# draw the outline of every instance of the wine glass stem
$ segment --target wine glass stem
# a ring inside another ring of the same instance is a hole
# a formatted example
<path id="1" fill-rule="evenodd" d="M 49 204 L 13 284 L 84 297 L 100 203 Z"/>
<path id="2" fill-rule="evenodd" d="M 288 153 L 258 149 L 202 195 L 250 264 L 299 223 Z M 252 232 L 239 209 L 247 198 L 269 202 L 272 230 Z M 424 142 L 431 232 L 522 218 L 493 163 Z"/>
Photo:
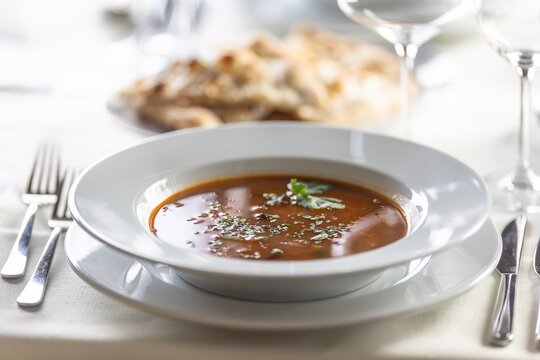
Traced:
<path id="1" fill-rule="evenodd" d="M 534 76 L 534 68 L 530 67 L 522 67 L 518 67 L 518 72 L 520 76 L 521 83 L 520 90 L 521 105 L 520 114 L 520 121 L 518 145 L 519 149 L 519 156 L 518 171 L 524 173 L 530 168 L 530 138 L 532 110 L 531 97 L 531 82 Z"/>
<path id="2" fill-rule="evenodd" d="M 401 59 L 400 78 L 401 104 L 400 102 L 401 110 L 401 119 L 404 137 L 410 139 L 412 136 L 412 117 L 410 97 L 409 91 L 410 87 L 410 75 L 414 68 L 414 64 L 416 56 L 418 50 L 418 46 L 414 44 L 407 44 L 395 43 L 394 47 L 397 54 Z"/>

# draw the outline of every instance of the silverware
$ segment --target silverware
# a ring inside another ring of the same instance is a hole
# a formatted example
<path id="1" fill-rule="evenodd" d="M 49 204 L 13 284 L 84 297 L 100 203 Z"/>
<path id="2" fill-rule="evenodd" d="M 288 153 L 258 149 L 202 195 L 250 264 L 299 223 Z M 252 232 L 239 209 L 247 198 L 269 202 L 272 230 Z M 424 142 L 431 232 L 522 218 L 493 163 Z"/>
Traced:
<path id="1" fill-rule="evenodd" d="M 540 239 L 536 247 L 535 256 L 533 260 L 533 267 L 536 274 L 540 277 Z M 535 329 L 535 335 L 534 339 L 537 346 L 540 346 L 540 300 L 539 298 L 537 317 Z"/>
<path id="2" fill-rule="evenodd" d="M 504 229 L 502 233 L 502 239 L 503 245 L 502 254 L 496 269 L 501 274 L 501 278 L 495 307 L 490 336 L 490 342 L 495 345 L 500 346 L 506 346 L 513 340 L 514 336 L 512 331 L 513 325 L 513 321 L 515 290 L 523 240 L 527 220 L 526 216 L 522 215 L 508 224 Z"/>
<path id="3" fill-rule="evenodd" d="M 11 251 L 0 273 L 3 278 L 18 278 L 24 275 L 26 271 L 28 247 L 30 241 L 35 214 L 40 206 L 54 204 L 57 200 L 56 192 L 58 187 L 59 173 L 59 151 L 57 147 L 52 145 L 39 145 L 26 191 L 22 196 L 22 201 L 28 205 L 22 224 Z"/>
<path id="4" fill-rule="evenodd" d="M 36 306 L 42 303 L 47 283 L 49 271 L 58 239 L 62 233 L 66 231 L 73 221 L 67 205 L 69 189 L 79 172 L 75 170 L 66 170 L 64 177 L 57 193 L 58 200 L 53 210 L 51 218 L 48 222 L 49 227 L 53 229 L 42 253 L 37 265 L 32 274 L 30 279 L 23 290 L 17 298 L 17 303 L 21 306 Z"/>

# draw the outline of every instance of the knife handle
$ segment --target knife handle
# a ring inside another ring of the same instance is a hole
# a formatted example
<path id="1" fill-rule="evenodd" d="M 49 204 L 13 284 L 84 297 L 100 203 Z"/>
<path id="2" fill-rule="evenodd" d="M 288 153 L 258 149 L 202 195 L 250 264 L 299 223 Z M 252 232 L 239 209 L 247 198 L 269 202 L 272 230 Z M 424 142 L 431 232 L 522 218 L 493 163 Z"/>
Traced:
<path id="1" fill-rule="evenodd" d="M 515 286 L 517 278 L 517 274 L 501 274 L 501 278 L 494 312 L 490 337 L 490 341 L 493 345 L 502 346 L 506 346 L 513 340 L 514 336 L 512 331 L 513 325 L 514 308 L 515 290 Z"/>

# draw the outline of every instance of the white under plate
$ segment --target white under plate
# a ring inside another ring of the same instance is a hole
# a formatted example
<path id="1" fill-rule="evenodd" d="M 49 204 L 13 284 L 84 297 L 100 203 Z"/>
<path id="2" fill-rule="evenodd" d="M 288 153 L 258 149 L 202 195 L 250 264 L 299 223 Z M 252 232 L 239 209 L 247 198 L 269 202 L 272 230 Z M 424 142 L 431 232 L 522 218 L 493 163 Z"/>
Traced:
<path id="1" fill-rule="evenodd" d="M 376 281 L 357 291 L 337 297 L 316 301 L 281 303 L 258 302 L 239 300 L 215 295 L 198 289 L 186 283 L 165 265 L 159 274 L 151 273 L 135 258 L 112 248 L 95 239 L 75 224 L 66 232 L 65 249 L 68 260 L 77 274 L 94 287 L 140 309 L 171 318 L 222 327 L 263 330 L 301 329 L 329 327 L 357 323 L 430 307 L 464 293 L 493 271 L 501 252 L 500 237 L 493 223 L 489 219 L 479 230 L 461 243 L 433 256 L 426 266 L 413 262 L 407 280 L 399 280 L 408 270 L 399 266 L 387 269 Z"/>

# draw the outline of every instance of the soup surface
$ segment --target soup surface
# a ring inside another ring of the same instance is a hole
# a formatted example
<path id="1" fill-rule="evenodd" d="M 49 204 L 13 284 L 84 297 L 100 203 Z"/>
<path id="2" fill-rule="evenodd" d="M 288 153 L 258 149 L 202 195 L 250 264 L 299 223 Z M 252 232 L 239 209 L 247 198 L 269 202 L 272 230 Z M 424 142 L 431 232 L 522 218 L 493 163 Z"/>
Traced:
<path id="1" fill-rule="evenodd" d="M 407 231 L 407 221 L 400 207 L 389 199 L 368 189 L 348 184 L 320 179 L 284 176 L 255 176 L 229 179 L 202 184 L 182 191 L 168 198 L 155 208 L 149 220 L 150 230 L 160 239 L 178 246 L 192 248 L 218 256 L 249 259 L 301 260 L 335 257 L 363 252 L 389 244 L 405 236 Z"/>

